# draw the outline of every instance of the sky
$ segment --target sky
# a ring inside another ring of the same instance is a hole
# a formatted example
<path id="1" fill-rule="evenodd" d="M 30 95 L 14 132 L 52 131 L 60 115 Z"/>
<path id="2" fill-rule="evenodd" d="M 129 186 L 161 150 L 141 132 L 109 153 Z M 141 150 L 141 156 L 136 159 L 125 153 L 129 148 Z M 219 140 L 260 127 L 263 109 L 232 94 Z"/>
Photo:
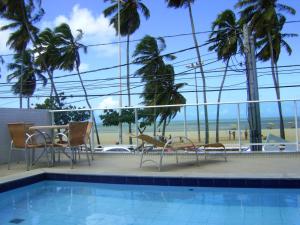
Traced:
<path id="1" fill-rule="evenodd" d="M 118 41 L 113 27 L 109 25 L 109 19 L 103 16 L 102 11 L 111 4 L 98 0 L 70 0 L 66 1 L 50 0 L 42 0 L 42 6 L 46 13 L 38 25 L 41 30 L 47 27 L 53 28 L 63 22 L 68 22 L 75 36 L 79 28 L 85 33 L 81 43 L 87 45 L 109 43 Z M 188 10 L 186 8 L 178 9 L 167 8 L 164 0 L 144 0 L 145 5 L 149 8 L 151 15 L 148 20 L 142 19 L 140 28 L 131 36 L 131 40 L 138 40 L 147 35 L 157 37 L 181 34 L 191 32 Z M 101 107 L 115 107 L 119 105 L 119 96 L 114 95 L 106 96 L 105 95 L 119 92 L 118 69 L 112 69 L 90 73 L 82 74 L 89 95 L 103 95 L 103 96 L 89 97 L 93 108 Z M 193 5 L 193 15 L 197 32 L 211 30 L 211 25 L 219 13 L 226 9 L 234 9 L 235 0 L 200 0 Z M 118 44 L 111 44 L 95 47 L 89 47 L 87 55 L 81 52 L 81 72 L 118 65 Z M 208 45 L 200 48 L 202 59 L 206 73 L 207 90 L 218 90 L 222 79 L 224 62 L 216 62 L 216 54 L 208 52 Z M 55 71 L 55 80 L 58 90 L 68 96 L 84 94 L 76 76 L 60 77 L 73 72 L 67 71 Z M 238 55 L 231 60 L 231 69 L 225 82 L 225 88 L 246 88 L 246 78 L 244 73 L 232 71 L 244 68 L 244 60 L 242 56 Z M 176 74 L 189 70 L 188 66 L 196 61 L 196 53 L 194 49 L 176 54 L 176 59 L 167 63 L 173 64 Z M 2 76 L 0 80 L 1 85 L 0 98 L 0 107 L 19 107 L 19 100 L 4 98 L 13 95 L 10 90 L 11 84 L 5 85 L 7 72 L 5 64 L 1 66 Z M 182 90 L 188 104 L 196 103 L 194 73 L 192 69 L 188 74 L 177 76 L 176 83 L 187 83 Z M 294 52 L 289 57 L 283 50 L 278 66 L 284 66 L 300 64 L 300 37 L 287 39 Z M 194 43 L 191 35 L 177 37 L 165 38 L 167 47 L 164 53 L 169 53 L 192 47 Z M 281 85 L 295 85 L 300 84 L 300 70 L 291 73 L 289 67 L 279 68 Z M 245 101 L 247 98 L 245 89 L 237 91 L 223 91 L 221 102 L 232 102 Z M 131 78 L 131 92 L 135 94 L 132 98 L 132 106 L 139 105 L 142 101 L 139 96 L 142 90 L 142 86 L 139 77 Z M 258 70 L 258 81 L 260 87 L 273 86 L 269 68 Z M 299 87 L 295 88 L 281 88 L 281 99 L 300 99 Z M 300 20 L 300 7 L 299 0 L 281 0 L 280 2 L 294 7 L 298 13 L 294 16 L 287 16 L 288 21 Z M 12 53 L 5 45 L 9 32 L 0 32 L 0 55 Z M 274 89 L 261 89 L 259 92 L 261 100 L 275 100 L 275 94 Z M 300 33 L 300 23 L 290 23 L 283 29 L 287 33 Z M 86 106 L 84 98 L 69 98 L 65 101 L 80 107 Z M 35 95 L 49 95 L 50 83 L 45 87 L 39 85 Z M 207 95 L 209 103 L 217 102 L 217 91 L 209 91 Z M 197 35 L 199 46 L 208 40 L 208 33 Z M 122 43 L 121 48 L 122 63 L 126 63 L 126 43 Z M 197 74 L 198 91 L 202 91 L 201 74 Z M 31 104 L 41 103 L 45 98 L 31 98 Z M 270 67 L 270 62 L 262 63 L 258 62 L 257 68 Z M 134 51 L 137 41 L 131 41 L 130 46 L 130 53 Z M 122 106 L 128 106 L 127 96 L 123 95 L 122 100 Z M 130 69 L 130 73 L 134 74 L 138 67 L 133 65 Z M 123 93 L 126 93 L 126 81 L 124 78 L 123 82 Z M 199 92 L 199 103 L 203 102 L 203 94 Z M 11 57 L 4 57 L 6 63 L 11 62 Z M 125 66 L 122 70 L 122 76 L 126 76 Z M 7 22 L 0 20 L 0 26 Z M 218 67 L 218 72 L 210 72 Z M 298 66 L 291 69 L 300 69 Z M 123 36 L 122 41 L 127 40 Z"/>

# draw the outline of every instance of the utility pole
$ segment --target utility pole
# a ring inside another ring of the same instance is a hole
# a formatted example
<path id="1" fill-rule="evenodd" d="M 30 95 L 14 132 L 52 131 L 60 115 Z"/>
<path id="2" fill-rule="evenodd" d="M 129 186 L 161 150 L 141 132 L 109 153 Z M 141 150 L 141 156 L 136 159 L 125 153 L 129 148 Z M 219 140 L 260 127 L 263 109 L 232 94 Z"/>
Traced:
<path id="1" fill-rule="evenodd" d="M 247 101 L 259 101 L 258 83 L 257 76 L 255 50 L 254 38 L 252 34 L 250 34 L 248 25 L 244 25 L 243 29 L 244 43 L 244 50 L 246 57 L 246 64 L 247 86 Z M 248 103 L 248 118 L 250 133 L 250 143 L 255 143 L 259 144 L 262 143 L 261 132 L 261 126 L 260 109 L 259 102 L 252 103 Z M 250 147 L 252 151 L 261 151 L 261 145 L 254 145 Z"/>
<path id="2" fill-rule="evenodd" d="M 121 42 L 120 25 L 121 22 L 120 17 L 120 0 L 118 0 L 118 38 L 119 44 L 118 42 L 119 54 L 119 81 L 120 79 L 119 90 L 120 94 L 119 99 L 119 115 L 121 118 L 122 110 L 122 76 L 121 59 Z M 121 144 L 123 143 L 122 134 L 122 122 L 119 122 L 119 144 Z"/>
<path id="3" fill-rule="evenodd" d="M 192 63 L 192 64 L 187 66 L 187 68 L 193 68 L 194 70 L 194 78 L 195 86 L 196 102 L 196 108 L 197 112 L 196 110 L 197 120 L 197 134 L 199 144 L 201 142 L 200 131 L 200 126 L 199 109 L 198 92 L 197 78 L 196 74 L 196 70 L 199 66 L 198 63 Z"/>

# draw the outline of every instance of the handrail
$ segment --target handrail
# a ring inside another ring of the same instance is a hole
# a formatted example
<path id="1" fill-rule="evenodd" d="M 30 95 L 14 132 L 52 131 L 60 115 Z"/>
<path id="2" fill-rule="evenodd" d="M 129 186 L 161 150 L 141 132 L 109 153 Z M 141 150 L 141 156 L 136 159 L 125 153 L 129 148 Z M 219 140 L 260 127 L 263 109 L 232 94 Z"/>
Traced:
<path id="1" fill-rule="evenodd" d="M 234 105 L 237 104 L 254 103 L 258 103 L 277 102 L 287 102 L 300 101 L 300 99 L 283 99 L 279 100 L 267 100 L 247 101 L 243 101 L 223 102 L 216 102 L 193 104 L 183 104 L 169 105 L 165 105 L 145 106 L 141 105 L 137 106 L 133 106 L 127 107 L 128 106 L 120 107 L 113 107 L 101 108 L 81 109 L 74 109 L 54 110 L 49 110 L 49 112 L 66 112 L 83 111 L 87 111 L 104 110 L 108 110 L 127 109 L 134 109 L 151 108 L 155 108 L 174 107 L 194 106 L 213 105 L 221 105 L 230 104 Z"/>

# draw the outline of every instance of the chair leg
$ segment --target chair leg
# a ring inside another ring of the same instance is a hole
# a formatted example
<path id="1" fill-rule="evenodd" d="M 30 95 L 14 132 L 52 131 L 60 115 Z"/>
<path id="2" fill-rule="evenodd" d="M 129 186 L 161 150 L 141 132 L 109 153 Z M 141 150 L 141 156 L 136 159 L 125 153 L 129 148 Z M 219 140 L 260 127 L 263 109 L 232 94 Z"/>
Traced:
<path id="1" fill-rule="evenodd" d="M 163 153 L 162 153 L 160 157 L 159 167 L 159 171 L 161 171 L 162 165 Z"/>
<path id="2" fill-rule="evenodd" d="M 33 151 L 36 151 L 33 149 L 29 149 L 29 170 L 33 169 L 32 168 L 33 162 L 34 162 L 32 156 L 33 158 Z"/>
<path id="3" fill-rule="evenodd" d="M 141 157 L 140 162 L 140 167 L 141 169 L 143 162 L 144 150 L 143 148 Z"/>
<path id="4" fill-rule="evenodd" d="M 73 169 L 74 165 L 73 167 L 74 162 L 73 164 L 74 158 L 74 152 L 72 148 L 70 148 L 70 150 L 71 158 L 70 156 L 71 162 L 71 169 Z"/>
<path id="5" fill-rule="evenodd" d="M 94 159 L 94 150 L 93 152 L 92 148 L 90 144 L 90 148 L 89 148 L 91 153 L 91 157 L 93 161 Z"/>
<path id="6" fill-rule="evenodd" d="M 199 164 L 199 156 L 197 150 L 195 150 L 196 158 L 196 162 L 198 166 Z"/>
<path id="7" fill-rule="evenodd" d="M 26 166 L 26 170 L 29 171 L 29 161 L 30 161 L 29 157 L 30 157 L 28 153 L 28 149 L 26 148 L 25 148 L 25 158 Z"/>
<path id="8" fill-rule="evenodd" d="M 94 154 L 92 150 L 90 149 L 92 162 L 94 159 Z"/>
<path id="9" fill-rule="evenodd" d="M 12 153 L 12 149 L 9 150 L 8 161 L 8 170 L 10 170 L 10 166 Z"/>
<path id="10" fill-rule="evenodd" d="M 85 146 L 85 149 L 88 162 L 89 166 L 91 165 L 89 155 L 87 146 Z"/>
<path id="11" fill-rule="evenodd" d="M 35 150 L 34 148 L 31 152 L 31 160 L 33 166 L 35 163 Z"/>
<path id="12" fill-rule="evenodd" d="M 91 157 L 93 161 L 94 159 L 94 150 L 93 152 L 91 141 L 89 137 L 88 141 L 89 139 L 89 148 L 91 152 Z"/>
<path id="13" fill-rule="evenodd" d="M 80 146 L 77 151 L 78 155 L 78 161 L 80 161 L 80 156 L 81 158 L 80 154 L 82 151 L 82 146 Z"/>
<path id="14" fill-rule="evenodd" d="M 48 156 L 49 152 L 47 147 L 45 147 L 44 151 L 45 151 L 48 165 L 49 168 L 51 164 L 52 159 L 51 161 L 52 156 L 50 152 L 50 160 L 49 158 L 49 154 Z"/>
<path id="15" fill-rule="evenodd" d="M 61 149 L 59 149 L 58 154 L 58 161 L 60 164 L 61 158 Z"/>

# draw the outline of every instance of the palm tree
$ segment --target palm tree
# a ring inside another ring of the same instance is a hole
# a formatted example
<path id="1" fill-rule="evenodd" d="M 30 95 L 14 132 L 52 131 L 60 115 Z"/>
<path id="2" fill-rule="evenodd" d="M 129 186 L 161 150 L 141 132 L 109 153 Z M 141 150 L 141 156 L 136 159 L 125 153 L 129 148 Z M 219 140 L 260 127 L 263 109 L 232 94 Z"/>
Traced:
<path id="1" fill-rule="evenodd" d="M 212 27 L 212 32 L 210 35 L 210 40 L 208 41 L 213 44 L 209 47 L 209 51 L 214 51 L 218 54 L 218 59 L 224 61 L 226 65 L 223 77 L 221 82 L 220 89 L 218 95 L 218 104 L 220 101 L 222 92 L 226 77 L 229 64 L 231 57 L 237 54 L 240 44 L 242 43 L 240 38 L 239 31 L 238 23 L 236 19 L 235 13 L 231 10 L 226 10 L 218 15 L 217 19 L 213 22 Z M 217 105 L 216 128 L 216 142 L 219 142 L 219 118 L 220 104 Z"/>
<path id="2" fill-rule="evenodd" d="M 127 36 L 127 58 L 126 56 L 127 64 L 127 77 L 126 75 L 127 82 L 128 106 L 131 106 L 130 79 L 130 37 L 140 26 L 140 12 L 147 20 L 150 16 L 150 12 L 144 3 L 142 3 L 142 0 L 104 0 L 104 2 L 110 1 L 112 5 L 103 11 L 105 17 L 111 16 L 110 24 L 112 24 L 118 34 L 119 25 L 118 22 L 118 17 L 120 17 L 120 36 Z M 129 133 L 131 133 L 131 123 L 129 123 Z M 120 3 L 120 12 L 118 12 L 118 3 Z M 130 144 L 132 144 L 132 140 L 130 137 Z"/>
<path id="3" fill-rule="evenodd" d="M 53 79 L 55 70 L 58 69 L 58 61 L 60 54 L 57 47 L 58 43 L 58 41 L 54 33 L 51 29 L 47 28 L 45 30 L 40 33 L 39 34 L 38 38 L 40 45 L 39 44 L 39 49 L 35 49 L 35 52 L 40 52 L 40 54 L 37 54 L 36 59 L 36 64 L 39 65 L 40 69 L 44 72 L 48 70 L 52 79 Z M 52 99 L 54 89 L 52 85 L 51 87 L 50 97 L 51 101 L 49 102 L 53 103 L 53 108 L 55 108 L 54 103 L 55 103 Z"/>
<path id="4" fill-rule="evenodd" d="M 268 36 L 264 36 L 259 40 L 257 41 L 256 45 L 258 49 L 257 58 L 262 61 L 265 62 L 270 60 L 272 52 L 269 50 L 273 49 L 274 63 L 275 70 L 277 82 L 279 86 L 278 67 L 278 62 L 282 48 L 284 48 L 289 55 L 293 54 L 292 53 L 292 49 L 288 43 L 286 42 L 285 38 L 297 37 L 298 35 L 299 34 L 291 33 L 282 33 L 282 30 L 287 19 L 283 16 L 284 17 L 280 17 L 277 29 L 275 30 L 271 33 L 271 40 L 273 41 L 269 42 L 269 38 Z M 271 43 L 272 47 L 271 49 L 270 44 Z"/>
<path id="5" fill-rule="evenodd" d="M 34 63 L 34 60 L 33 53 L 28 50 L 18 54 L 15 54 L 13 58 L 14 62 L 8 64 L 8 70 L 13 72 L 7 76 L 8 81 L 10 81 L 14 79 L 18 79 L 18 80 L 12 87 L 14 94 L 20 94 L 20 93 L 24 96 L 30 97 L 34 94 L 37 84 L 37 80 L 42 80 L 42 83 L 44 87 L 47 83 L 47 79 L 44 75 L 43 77 L 42 71 L 38 69 Z"/>
<path id="6" fill-rule="evenodd" d="M 0 30 L 4 30 L 13 29 L 14 31 L 10 35 L 7 41 L 7 45 L 9 45 L 9 48 L 12 49 L 18 53 L 24 52 L 27 46 L 30 41 L 30 39 L 26 30 L 23 19 L 21 14 L 18 13 L 18 9 L 21 7 L 20 4 L 14 1 L 10 1 L 2 0 L 0 8 L 0 17 L 10 20 L 10 23 L 1 27 Z M 30 24 L 28 27 L 32 33 L 38 33 L 38 29 L 32 25 L 33 23 L 39 21 L 44 12 L 38 12 L 33 15 L 34 10 L 34 6 L 27 4 L 26 9 L 29 15 L 30 20 Z M 22 108 L 22 90 L 20 90 L 20 108 Z M 23 85 L 22 84 L 22 76 L 20 79 L 20 88 L 22 89 Z"/>
<path id="7" fill-rule="evenodd" d="M 194 43 L 198 60 L 199 67 L 202 80 L 203 90 L 204 109 L 205 119 L 205 143 L 209 143 L 209 132 L 208 115 L 208 111 L 206 103 L 207 103 L 206 88 L 206 83 L 204 71 L 201 59 L 201 56 L 199 47 L 195 32 L 195 28 L 193 16 L 192 12 L 192 8 L 191 4 L 192 4 L 196 1 L 194 0 L 165 0 L 167 3 L 168 7 L 177 9 L 180 8 L 184 7 L 188 8 L 190 20 Z"/>
<path id="8" fill-rule="evenodd" d="M 120 12 L 118 10 L 118 0 L 104 0 L 104 2 L 111 1 L 112 5 L 103 11 L 105 17 L 111 16 L 110 24 L 112 24 L 118 35 L 118 17 L 120 13 L 120 36 L 127 36 L 127 83 L 128 101 L 128 105 L 131 106 L 130 85 L 130 63 L 129 65 L 130 55 L 129 47 L 130 41 L 130 37 L 140 26 L 140 12 L 147 20 L 150 16 L 150 12 L 146 6 L 141 0 L 128 0 L 120 1 Z"/>
<path id="9" fill-rule="evenodd" d="M 280 32 L 284 24 L 285 23 L 279 22 L 283 20 L 284 16 L 282 13 L 284 12 L 291 15 L 295 15 L 296 13 L 295 9 L 289 6 L 279 3 L 278 4 L 278 0 L 241 0 L 236 4 L 236 8 L 240 8 L 241 20 L 242 24 L 248 24 L 255 35 L 257 39 L 267 39 L 268 43 L 269 50 L 270 56 L 272 75 L 273 81 L 278 102 L 278 108 L 280 120 L 280 134 L 281 138 L 285 139 L 284 124 L 283 120 L 282 109 L 280 99 L 280 94 L 279 81 L 277 76 L 275 67 L 276 57 L 275 49 L 274 49 L 272 37 Z M 278 53 L 277 57 L 279 58 L 280 52 L 276 52 Z"/>
<path id="10" fill-rule="evenodd" d="M 85 54 L 87 51 L 87 47 L 79 42 L 83 38 L 83 34 L 82 30 L 78 30 L 78 36 L 74 37 L 70 28 L 68 24 L 63 23 L 54 29 L 55 37 L 57 41 L 57 46 L 59 54 L 56 62 L 59 68 L 65 70 L 71 71 L 76 70 L 79 79 L 81 84 L 81 86 L 84 92 L 85 99 L 87 104 L 90 109 L 92 108 L 88 98 L 88 95 L 81 76 L 79 68 L 81 63 L 80 54 L 79 52 L 82 48 Z M 100 146 L 100 141 L 96 121 L 94 115 L 93 116 L 94 124 L 98 143 Z"/>
<path id="11" fill-rule="evenodd" d="M 157 40 L 153 37 L 146 35 L 138 44 L 133 54 L 134 59 L 134 63 L 141 65 L 142 67 L 138 69 L 134 74 L 142 77 L 142 82 L 146 82 L 143 92 L 142 96 L 145 100 L 145 105 L 156 105 L 158 93 L 159 93 L 159 85 L 165 71 L 165 66 L 164 59 L 171 60 L 175 59 L 175 55 L 166 55 L 162 56 L 161 53 L 165 50 L 166 46 L 165 42 L 163 38 L 158 38 Z M 154 113 L 153 117 L 154 125 L 154 136 L 156 136 L 156 126 L 157 110 L 158 109 L 154 108 Z"/>
<path id="12" fill-rule="evenodd" d="M 41 48 L 38 37 L 38 29 L 32 25 L 41 19 L 45 11 L 41 7 L 41 0 L 2 0 L 0 6 L 0 17 L 4 18 L 12 22 L 11 25 L 3 26 L 5 27 L 1 29 L 7 29 L 11 28 L 16 29 L 17 34 L 11 33 L 11 47 L 17 51 L 21 50 L 22 51 L 26 49 L 27 44 L 31 41 L 34 46 L 37 50 L 38 55 L 41 55 Z M 47 72 L 53 89 L 55 94 L 56 101 L 60 104 L 60 99 L 57 92 L 51 72 L 47 69 L 46 63 L 42 57 L 42 62 Z"/>
<path id="13" fill-rule="evenodd" d="M 166 65 L 163 69 L 164 76 L 163 77 L 159 83 L 159 92 L 156 99 L 154 100 L 157 100 L 153 103 L 156 105 L 171 105 L 186 104 L 186 100 L 184 96 L 180 94 L 179 90 L 184 87 L 185 83 L 181 83 L 175 84 L 175 80 L 174 69 L 172 65 Z M 159 123 L 159 127 L 162 123 L 162 136 L 166 136 L 165 135 L 166 126 L 169 124 L 170 120 L 174 118 L 180 110 L 180 107 L 170 107 L 166 108 L 162 108 L 159 113 L 160 117 Z M 153 86 L 153 83 L 149 85 Z"/>

